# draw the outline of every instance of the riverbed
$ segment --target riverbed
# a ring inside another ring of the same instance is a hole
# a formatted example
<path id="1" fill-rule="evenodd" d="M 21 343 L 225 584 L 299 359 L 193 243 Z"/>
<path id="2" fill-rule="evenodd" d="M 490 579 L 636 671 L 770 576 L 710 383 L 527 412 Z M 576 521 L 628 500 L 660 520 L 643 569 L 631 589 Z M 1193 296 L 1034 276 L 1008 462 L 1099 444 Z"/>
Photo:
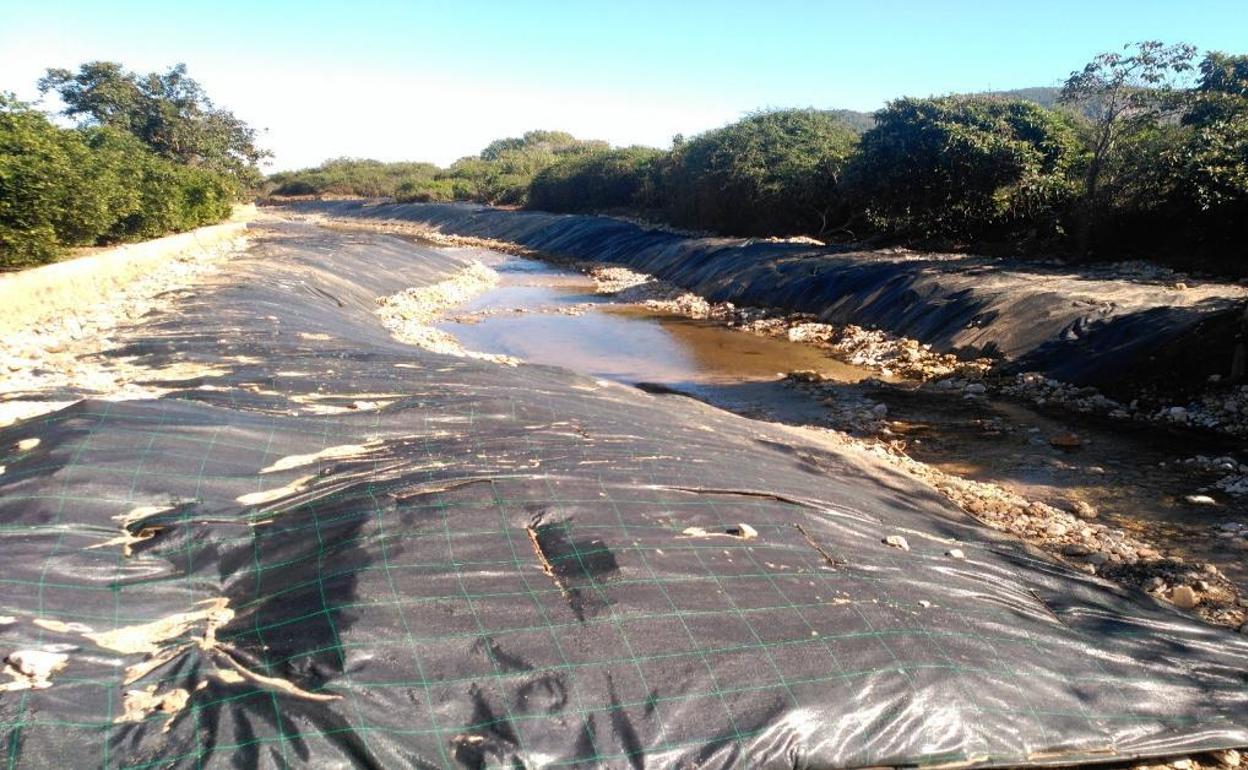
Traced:
<path id="1" fill-rule="evenodd" d="M 1229 439 L 1153 426 L 1133 426 L 1066 412 L 1042 410 L 1013 400 L 943 394 L 836 359 L 818 347 L 729 328 L 714 321 L 694 319 L 598 293 L 594 279 L 582 273 L 486 249 L 450 249 L 480 261 L 498 272 L 499 284 L 449 313 L 437 327 L 455 337 L 467 350 L 508 356 L 527 363 L 555 366 L 657 392 L 693 397 L 745 416 L 794 424 L 844 428 L 844 414 L 875 408 L 880 437 L 902 447 L 908 456 L 947 474 L 995 485 L 1025 498 L 1067 509 L 1077 501 L 1092 507 L 1097 521 L 1149 542 L 1164 544 L 1163 553 L 1179 562 L 1210 563 L 1248 595 L 1248 541 L 1233 528 L 1248 519 L 1248 501 L 1206 494 L 1215 476 L 1181 462 L 1198 454 L 1235 456 L 1240 447 Z M 817 390 L 795 387 L 786 374 L 808 372 L 823 382 Z"/>
<path id="2" fill-rule="evenodd" d="M 639 304 L 617 302 L 595 291 L 595 281 L 588 276 L 533 260 L 475 249 L 472 255 L 494 269 L 501 277 L 497 286 L 456 309 L 438 328 L 455 336 L 469 350 L 510 356 L 528 363 L 557 366 L 646 389 L 689 395 L 739 413 L 794 422 L 819 420 L 824 410 L 816 401 L 786 386 L 785 375 L 794 370 L 815 371 L 836 382 L 855 383 L 874 376 L 871 370 L 842 362 L 812 347 L 779 339 L 746 334 L 715 323 L 652 310 Z"/>

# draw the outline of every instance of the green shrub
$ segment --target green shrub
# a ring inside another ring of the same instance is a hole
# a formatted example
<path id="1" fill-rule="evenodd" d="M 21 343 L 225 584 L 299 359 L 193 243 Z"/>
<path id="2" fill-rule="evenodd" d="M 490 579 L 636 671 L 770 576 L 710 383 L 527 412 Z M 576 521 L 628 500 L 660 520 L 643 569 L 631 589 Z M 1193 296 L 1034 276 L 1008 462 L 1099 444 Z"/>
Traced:
<path id="1" fill-rule="evenodd" d="M 170 232 L 181 232 L 221 220 L 229 215 L 233 193 L 228 179 L 207 170 L 180 166 L 149 155 L 138 170 L 139 205 L 115 225 L 110 235 L 113 240 L 131 240 L 155 237 Z"/>
<path id="2" fill-rule="evenodd" d="M 64 247 L 152 237 L 201 226 L 228 217 L 236 193 L 233 178 L 223 173 L 180 165 L 153 153 L 135 137 L 113 128 L 63 129 L 52 124 L 44 115 L 9 99 L 0 99 L 0 267 L 18 267 L 52 261 Z"/>
<path id="3" fill-rule="evenodd" d="M 1184 196 L 1206 214 L 1212 227 L 1225 227 L 1227 235 L 1242 236 L 1248 231 L 1248 55 L 1231 56 L 1212 52 L 1200 63 L 1201 78 L 1189 96 L 1189 108 L 1182 121 L 1191 131 L 1176 163 Z"/>
<path id="4" fill-rule="evenodd" d="M 315 195 L 321 192 L 317 185 L 306 179 L 289 179 L 291 180 L 278 183 L 276 187 L 272 190 L 272 194 L 286 196 L 302 196 Z"/>
<path id="5" fill-rule="evenodd" d="M 657 206 L 657 164 L 664 155 L 662 151 L 644 147 L 630 147 L 567 158 L 537 173 L 530 185 L 528 205 L 534 208 L 563 212 L 583 212 L 619 209 L 644 211 Z"/>
<path id="6" fill-rule="evenodd" d="M 433 180 L 439 170 L 434 164 L 411 162 L 388 163 L 369 159 L 340 158 L 327 161 L 318 167 L 271 175 L 268 181 L 273 195 L 336 195 L 370 197 L 394 197 L 401 186 L 407 183 L 418 184 Z"/>
<path id="7" fill-rule="evenodd" d="M 1248 241 L 1248 57 L 1211 53 L 1200 64 L 1201 75 L 1194 88 L 1179 95 L 1180 121 L 1157 121 L 1122 132 L 1105 171 L 1101 197 L 1089 244 L 1095 254 L 1129 253 L 1163 259 L 1179 267 L 1242 274 L 1248 271 L 1243 244 Z"/>
<path id="8" fill-rule="evenodd" d="M 1056 228 L 1059 215 L 1074 190 L 1067 171 L 1079 158 L 1078 143 L 1069 118 L 1029 102 L 988 97 L 947 97 L 927 99 L 900 98 L 875 114 L 876 126 L 862 135 L 861 148 L 849 172 L 849 184 L 872 225 L 885 232 L 911 238 L 977 239 L 1022 233 L 1033 228 Z"/>
<path id="9" fill-rule="evenodd" d="M 399 185 L 394 196 L 398 202 L 442 202 L 454 200 L 456 196 L 454 180 L 442 178 L 423 181 L 408 180 Z"/>
<path id="10" fill-rule="evenodd" d="M 829 228 L 842 206 L 841 175 L 857 141 L 857 134 L 833 113 L 813 110 L 786 110 L 756 114 L 734 124 L 701 135 L 674 148 L 662 180 L 667 216 L 677 224 L 743 235 L 768 234 L 819 233 Z"/>
<path id="11" fill-rule="evenodd" d="M 0 97 L 0 266 L 9 267 L 36 264 L 54 259 L 62 243 L 82 243 L 94 237 L 101 204 L 93 190 L 87 160 L 91 154 L 80 133 L 57 128 L 41 114 L 9 98 Z"/>

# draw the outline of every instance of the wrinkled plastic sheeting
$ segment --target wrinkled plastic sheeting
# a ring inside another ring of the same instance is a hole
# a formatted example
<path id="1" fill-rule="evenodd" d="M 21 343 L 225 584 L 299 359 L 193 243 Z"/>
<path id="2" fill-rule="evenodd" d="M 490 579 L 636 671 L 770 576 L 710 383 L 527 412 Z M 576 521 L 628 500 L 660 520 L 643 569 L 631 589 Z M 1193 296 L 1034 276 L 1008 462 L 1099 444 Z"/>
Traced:
<path id="1" fill-rule="evenodd" d="M 1248 640 L 1070 568 L 978 526 L 928 489 L 873 459 L 808 434 L 543 366 L 508 367 L 427 353 L 392 341 L 372 315 L 375 297 L 444 278 L 460 266 L 455 258 L 390 237 L 283 227 L 168 314 L 152 319 L 115 352 L 158 370 L 171 359 L 218 364 L 220 369 L 157 401 L 89 401 L 1 431 L 2 649 L 51 651 L 68 657 L 44 687 L 0 692 L 0 724 L 12 766 L 199 767 L 419 767 L 824 768 L 927 764 L 1073 764 L 1248 745 Z M 145 694 L 160 707 L 126 714 Z M 331 414 L 309 408 L 347 403 Z M 909 551 L 883 542 L 904 537 Z"/>
<path id="2" fill-rule="evenodd" d="M 375 204 L 356 201 L 291 203 L 296 210 L 321 212 L 335 216 L 419 223 L 452 234 L 504 240 L 562 257 L 618 263 L 663 278 L 716 301 L 813 313 L 826 323 L 859 325 L 917 339 L 941 351 L 1004 358 L 1019 371 L 1038 371 L 1073 384 L 1115 385 L 1126 372 L 1152 372 L 1162 365 L 1151 359 L 1161 347 L 1202 340 L 1202 326 L 1216 316 L 1240 313 L 1248 292 L 1232 286 L 1190 292 L 1167 285 L 1114 278 L 1112 270 L 1057 268 L 1039 264 L 961 255 L 851 251 L 794 243 L 723 238 L 691 238 L 607 217 L 510 211 L 470 204 Z"/>

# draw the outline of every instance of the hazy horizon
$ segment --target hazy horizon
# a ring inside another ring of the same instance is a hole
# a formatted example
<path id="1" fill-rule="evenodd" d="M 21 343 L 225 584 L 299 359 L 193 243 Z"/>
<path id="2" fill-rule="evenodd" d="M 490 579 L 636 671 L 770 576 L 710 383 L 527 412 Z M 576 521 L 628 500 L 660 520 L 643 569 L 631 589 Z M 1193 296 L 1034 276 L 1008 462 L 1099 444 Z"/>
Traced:
<path id="1" fill-rule="evenodd" d="M 275 153 L 265 172 L 312 166 L 337 156 L 447 163 L 478 151 L 494 139 L 534 129 L 557 129 L 619 145 L 668 146 L 674 134 L 694 135 L 765 107 L 806 107 L 874 110 L 895 96 L 1053 86 L 1094 55 L 1142 39 L 1191 42 L 1204 50 L 1237 50 L 1248 37 L 1248 13 L 1223 0 L 1177 4 L 1165 2 L 1049 3 L 1043 7 L 1007 8 L 986 2 L 845 4 L 800 2 L 662 4 L 361 2 L 350 6 L 279 2 L 260 8 L 231 1 L 205 6 L 135 2 L 102 6 L 76 0 L 0 10 L 0 88 L 32 101 L 42 71 L 104 58 L 145 73 L 183 61 L 213 99 L 262 131 L 261 144 Z M 1018 34 L 1000 35 L 1003 24 Z"/>

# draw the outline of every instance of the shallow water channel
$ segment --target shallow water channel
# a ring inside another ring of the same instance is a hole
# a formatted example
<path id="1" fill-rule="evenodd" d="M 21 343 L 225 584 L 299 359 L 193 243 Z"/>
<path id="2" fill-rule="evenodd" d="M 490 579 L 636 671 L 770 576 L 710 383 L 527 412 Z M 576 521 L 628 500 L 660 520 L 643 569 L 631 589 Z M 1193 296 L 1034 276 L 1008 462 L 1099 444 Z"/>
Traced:
<path id="1" fill-rule="evenodd" d="M 509 355 L 530 363 L 554 365 L 622 383 L 675 390 L 735 411 L 790 420 L 817 419 L 824 411 L 811 399 L 780 384 L 787 371 L 816 370 L 840 382 L 854 383 L 872 376 L 871 370 L 843 363 L 810 346 L 740 332 L 715 323 L 660 313 L 639 305 L 618 303 L 596 292 L 592 278 L 528 259 L 478 252 L 474 254 L 500 274 L 499 285 L 458 308 L 438 327 L 454 335 L 469 350 Z"/>
<path id="2" fill-rule="evenodd" d="M 553 365 L 658 391 L 677 391 L 747 416 L 803 424 L 827 424 L 828 409 L 813 397 L 782 384 L 785 372 L 813 369 L 842 384 L 847 398 L 860 394 L 887 405 L 891 428 L 907 440 L 907 453 L 946 472 L 1006 487 L 1030 499 L 1054 502 L 1073 497 L 1095 504 L 1103 521 L 1162 544 L 1187 559 L 1211 562 L 1248 594 L 1248 548 L 1238 540 L 1216 537 L 1219 523 L 1248 520 L 1248 501 L 1221 498 L 1216 505 L 1192 505 L 1184 499 L 1214 480 L 1176 462 L 1198 454 L 1235 454 L 1238 443 L 1209 436 L 1103 421 L 1062 412 L 1045 412 L 1017 402 L 962 398 L 919 390 L 906 383 L 881 384 L 872 370 L 843 363 L 808 345 L 754 335 L 709 322 L 667 314 L 595 293 L 591 277 L 531 260 L 473 248 L 468 254 L 498 271 L 500 284 L 453 311 L 438 327 L 454 335 L 469 350 L 509 355 L 529 363 Z M 1080 435 L 1083 443 L 1076 449 L 1053 447 L 1048 438 L 1069 431 Z"/>

